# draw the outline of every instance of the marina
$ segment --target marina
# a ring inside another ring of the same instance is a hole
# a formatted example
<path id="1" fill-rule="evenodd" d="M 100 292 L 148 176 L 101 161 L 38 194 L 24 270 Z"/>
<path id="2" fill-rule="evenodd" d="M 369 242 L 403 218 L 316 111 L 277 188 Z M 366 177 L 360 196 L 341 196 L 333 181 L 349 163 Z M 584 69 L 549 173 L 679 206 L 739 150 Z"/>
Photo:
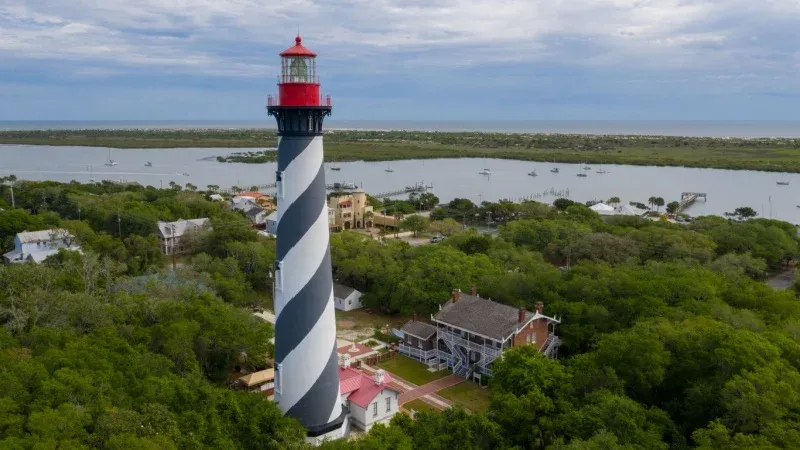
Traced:
<path id="1" fill-rule="evenodd" d="M 585 177 L 576 177 L 576 173 L 587 174 L 582 164 L 543 162 L 526 162 L 498 159 L 464 158 L 369 162 L 337 162 L 339 171 L 325 173 L 328 185 L 351 183 L 374 196 L 402 198 L 423 179 L 425 192 L 433 192 L 443 203 L 458 198 L 468 198 L 474 202 L 525 199 L 548 202 L 562 196 L 581 202 L 618 196 L 624 204 L 631 202 L 646 203 L 650 196 L 662 197 L 667 201 L 681 201 L 682 192 L 707 193 L 709 200 L 693 202 L 684 209 L 690 215 L 723 214 L 741 206 L 750 206 L 762 217 L 771 217 L 800 224 L 800 189 L 800 174 L 780 174 L 756 171 L 614 165 L 602 164 L 605 176 L 591 172 Z M 59 147 L 24 145 L 0 145 L 0 176 L 15 174 L 19 179 L 91 182 L 106 180 L 136 182 L 157 187 L 167 186 L 171 180 L 180 185 L 191 183 L 203 191 L 209 185 L 216 185 L 229 192 L 232 185 L 245 190 L 253 186 L 266 191 L 275 188 L 275 163 L 253 164 L 215 162 L 214 157 L 249 150 L 220 148 L 134 149 L 114 150 L 113 156 L 118 166 L 104 166 L 109 149 L 88 147 Z M 490 167 L 490 175 L 478 173 Z M 395 172 L 385 172 L 388 164 Z M 776 181 L 786 181 L 786 185 L 776 185 Z M 528 175 L 534 169 L 538 176 Z"/>

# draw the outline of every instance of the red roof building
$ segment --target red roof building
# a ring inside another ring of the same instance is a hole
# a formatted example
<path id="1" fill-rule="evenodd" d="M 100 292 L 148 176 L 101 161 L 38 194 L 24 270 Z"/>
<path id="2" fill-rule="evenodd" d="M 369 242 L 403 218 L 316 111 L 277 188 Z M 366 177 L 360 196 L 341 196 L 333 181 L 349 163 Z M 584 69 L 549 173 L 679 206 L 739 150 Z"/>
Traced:
<path id="1" fill-rule="evenodd" d="M 399 392 L 388 385 L 393 381 L 390 375 L 382 370 L 377 371 L 375 376 L 371 377 L 349 366 L 349 358 L 345 357 L 343 362 L 339 369 L 340 387 L 340 392 L 343 405 L 350 410 L 352 424 L 367 432 L 374 424 L 388 422 L 398 410 L 398 402 Z"/>

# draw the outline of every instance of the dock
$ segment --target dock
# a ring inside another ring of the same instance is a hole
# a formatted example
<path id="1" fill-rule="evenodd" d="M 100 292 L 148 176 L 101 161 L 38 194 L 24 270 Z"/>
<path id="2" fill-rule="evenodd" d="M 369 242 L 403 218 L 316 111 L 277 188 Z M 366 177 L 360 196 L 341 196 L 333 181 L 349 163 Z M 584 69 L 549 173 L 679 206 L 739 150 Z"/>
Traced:
<path id="1" fill-rule="evenodd" d="M 424 180 L 423 182 L 419 182 L 414 185 L 403 187 L 405 188 L 392 190 L 375 194 L 370 194 L 376 198 L 386 198 L 404 194 L 407 193 L 419 193 L 426 192 L 433 189 L 433 185 L 425 185 Z"/>
<path id="2" fill-rule="evenodd" d="M 570 191 L 568 188 L 564 189 L 557 189 L 554 187 L 549 188 L 551 189 L 546 189 L 540 192 L 536 192 L 525 196 L 518 197 L 516 202 L 521 203 L 527 201 L 534 201 L 549 197 L 570 198 Z"/>
<path id="3" fill-rule="evenodd" d="M 374 197 L 379 198 L 386 198 L 404 194 L 415 193 L 421 193 L 433 190 L 433 185 L 427 185 L 422 181 L 409 186 L 375 194 L 369 194 Z M 222 188 L 215 191 L 216 193 L 233 194 L 243 191 L 250 190 L 250 187 L 256 187 L 260 190 L 274 190 L 278 185 L 274 182 L 260 185 L 251 185 L 246 189 L 235 186 L 228 188 Z M 352 182 L 336 182 L 326 184 L 326 190 L 339 192 L 346 191 L 353 191 L 361 189 L 361 184 Z"/>
<path id="4" fill-rule="evenodd" d="M 705 202 L 707 199 L 707 193 L 691 192 L 683 192 L 681 195 L 681 199 L 678 207 L 675 212 L 675 214 L 680 213 L 700 198 L 702 198 Z"/>

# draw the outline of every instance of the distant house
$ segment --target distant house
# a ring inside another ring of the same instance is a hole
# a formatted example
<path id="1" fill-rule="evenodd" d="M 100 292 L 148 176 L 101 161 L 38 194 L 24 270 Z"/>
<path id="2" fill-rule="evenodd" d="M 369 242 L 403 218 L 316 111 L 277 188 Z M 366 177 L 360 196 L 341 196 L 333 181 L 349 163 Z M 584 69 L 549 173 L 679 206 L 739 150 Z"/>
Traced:
<path id="1" fill-rule="evenodd" d="M 247 210 L 246 214 L 253 224 L 258 225 L 265 225 L 268 217 L 271 211 L 261 207 L 254 207 Z"/>
<path id="2" fill-rule="evenodd" d="M 355 369 L 350 367 L 350 356 L 344 355 L 339 370 L 341 400 L 344 407 L 349 408 L 351 423 L 364 431 L 369 431 L 372 426 L 378 423 L 388 423 L 398 410 L 398 402 L 399 392 L 388 385 L 392 380 L 390 376 L 381 369 L 377 370 L 375 374 L 371 377 Z"/>
<path id="3" fill-rule="evenodd" d="M 359 189 L 350 194 L 331 196 L 328 200 L 328 214 L 329 228 L 334 229 L 360 229 L 372 227 L 374 214 L 373 207 L 370 205 L 365 192 Z"/>
<path id="4" fill-rule="evenodd" d="M 266 226 L 265 231 L 273 235 L 277 235 L 278 221 L 278 211 L 274 211 L 268 215 L 265 222 Z"/>
<path id="5" fill-rule="evenodd" d="M 413 320 L 403 326 L 404 339 L 399 348 L 401 353 L 432 366 L 446 365 L 457 375 L 477 381 L 483 377 L 492 375 L 491 364 L 507 349 L 523 345 L 534 345 L 541 353 L 554 358 L 561 340 L 553 333 L 555 325 L 561 320 L 543 315 L 543 304 L 538 301 L 536 312 L 531 312 L 482 298 L 477 294 L 477 288 L 473 285 L 470 294 L 462 294 L 460 290 L 454 290 L 450 300 L 440 306 L 440 311 L 431 316 L 431 324 Z"/>
<path id="6" fill-rule="evenodd" d="M 186 232 L 200 230 L 208 228 L 208 218 L 199 218 L 197 219 L 187 219 L 189 220 L 180 219 L 174 222 L 165 222 L 161 221 L 157 222 L 158 230 L 158 237 L 163 255 L 171 255 L 174 253 L 177 255 L 186 253 L 189 249 L 182 245 L 182 238 Z"/>
<path id="7" fill-rule="evenodd" d="M 247 213 L 250 209 L 258 207 L 255 201 L 252 197 L 235 197 L 230 200 L 230 205 L 232 210 L 241 211 Z"/>
<path id="8" fill-rule="evenodd" d="M 11 264 L 29 262 L 40 263 L 50 256 L 57 254 L 60 249 L 75 251 L 81 251 L 80 247 L 77 243 L 73 235 L 64 229 L 53 229 L 30 232 L 27 231 L 16 234 L 14 241 L 15 248 L 8 253 L 3 254 L 3 259 L 6 264 Z"/>
<path id="9" fill-rule="evenodd" d="M 348 311 L 361 308 L 363 306 L 361 301 L 362 293 L 356 289 L 336 283 L 333 284 L 334 302 L 335 308 L 344 311 Z"/>
<path id="10" fill-rule="evenodd" d="M 274 394 L 274 384 L 275 372 L 273 368 L 270 368 L 256 372 L 243 376 L 236 380 L 235 386 L 253 392 L 263 392 L 268 395 Z"/>
<path id="11" fill-rule="evenodd" d="M 260 192 L 252 191 L 245 191 L 235 195 L 232 200 L 239 200 L 237 201 L 249 200 L 253 202 L 256 206 L 262 207 L 268 210 L 274 210 L 276 207 L 275 203 L 274 198 Z"/>

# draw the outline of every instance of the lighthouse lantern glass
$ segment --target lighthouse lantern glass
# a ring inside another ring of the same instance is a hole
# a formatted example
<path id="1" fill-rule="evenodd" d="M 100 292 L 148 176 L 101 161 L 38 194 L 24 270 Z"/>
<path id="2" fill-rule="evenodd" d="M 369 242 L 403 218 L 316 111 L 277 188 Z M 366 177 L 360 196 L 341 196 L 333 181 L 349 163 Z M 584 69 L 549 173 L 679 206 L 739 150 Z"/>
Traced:
<path id="1" fill-rule="evenodd" d="M 310 57 L 296 56 L 288 56 L 282 58 L 282 82 L 287 83 L 316 83 L 316 68 L 315 59 Z"/>

